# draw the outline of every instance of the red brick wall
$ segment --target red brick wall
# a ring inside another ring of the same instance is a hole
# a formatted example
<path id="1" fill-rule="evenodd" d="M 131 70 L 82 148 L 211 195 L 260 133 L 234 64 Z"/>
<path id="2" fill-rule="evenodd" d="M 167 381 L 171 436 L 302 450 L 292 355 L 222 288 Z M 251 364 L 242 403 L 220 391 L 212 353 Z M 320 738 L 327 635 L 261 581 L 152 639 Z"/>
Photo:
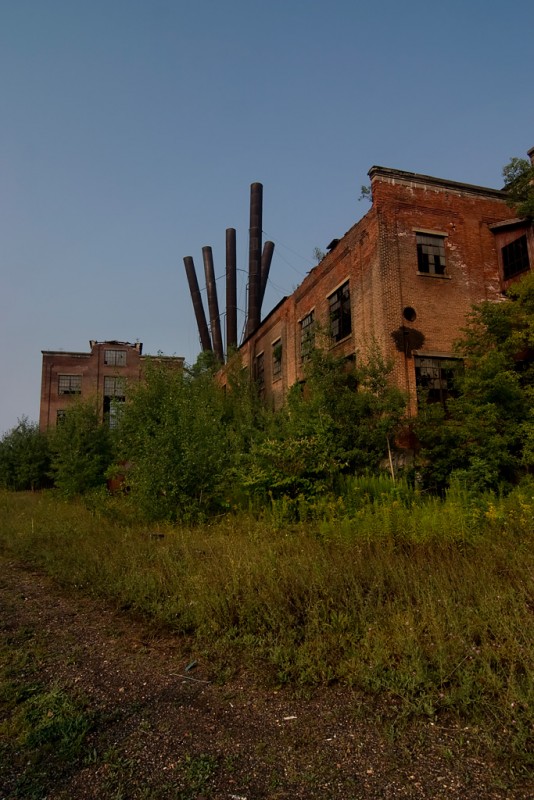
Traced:
<path id="1" fill-rule="evenodd" d="M 90 353 L 43 352 L 40 416 L 40 429 L 45 430 L 56 425 L 58 411 L 66 411 L 77 397 L 76 395 L 59 395 L 58 390 L 59 375 L 81 375 L 81 397 L 85 399 L 97 397 L 101 410 L 103 406 L 104 386 L 104 377 L 108 376 L 125 378 L 126 381 L 138 382 L 140 378 L 141 360 L 139 349 L 132 345 L 108 343 L 95 343 Z M 105 350 L 126 350 L 126 366 L 110 366 L 105 364 Z"/>
<path id="2" fill-rule="evenodd" d="M 348 338 L 329 346 L 334 355 L 363 354 L 372 340 L 378 341 L 383 353 L 394 362 L 393 380 L 409 393 L 412 411 L 416 407 L 414 351 L 433 356 L 450 356 L 473 302 L 501 299 L 502 284 L 496 239 L 489 226 L 508 219 L 511 213 L 500 192 L 379 168 L 372 168 L 373 205 L 368 214 L 348 231 L 335 248 L 308 275 L 295 292 L 275 309 L 241 348 L 243 363 L 253 369 L 254 359 L 262 350 L 265 355 L 265 396 L 276 408 L 282 403 L 289 387 L 303 376 L 300 353 L 300 320 L 313 309 L 316 321 L 327 330 L 329 323 L 328 296 L 346 280 L 350 280 L 352 331 Z M 446 272 L 444 276 L 418 273 L 416 231 L 445 235 Z M 283 341 L 282 380 L 272 380 L 272 345 L 279 337 Z M 402 314 L 407 306 L 414 310 L 416 318 L 409 322 Z"/>

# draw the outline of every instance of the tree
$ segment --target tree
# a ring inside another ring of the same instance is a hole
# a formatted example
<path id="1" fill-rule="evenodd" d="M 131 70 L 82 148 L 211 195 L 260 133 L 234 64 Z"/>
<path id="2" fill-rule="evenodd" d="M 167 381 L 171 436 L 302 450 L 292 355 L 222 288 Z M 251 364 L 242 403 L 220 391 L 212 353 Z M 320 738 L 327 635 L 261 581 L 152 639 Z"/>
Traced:
<path id="1" fill-rule="evenodd" d="M 503 175 L 505 182 L 505 189 L 508 194 L 508 202 L 510 206 L 514 207 L 518 215 L 531 220 L 534 219 L 534 167 L 528 160 L 514 157 L 510 161 L 503 169 Z"/>
<path id="2" fill-rule="evenodd" d="M 63 419 L 50 435 L 50 445 L 52 453 L 51 470 L 55 486 L 68 496 L 81 494 L 93 488 L 104 485 L 106 481 L 106 472 L 113 459 L 113 448 L 112 435 L 108 426 L 101 423 L 96 402 L 89 400 L 75 403 L 71 406 Z"/>
<path id="3" fill-rule="evenodd" d="M 192 521 L 217 511 L 224 505 L 229 472 L 232 466 L 236 447 L 225 396 L 213 376 L 213 366 L 203 356 L 194 367 L 180 372 L 170 371 L 155 364 L 149 365 L 145 372 L 145 380 L 132 393 L 121 418 L 119 433 L 119 457 L 132 463 L 127 477 L 132 497 L 148 518 L 162 518 Z"/>
<path id="4" fill-rule="evenodd" d="M 26 416 L 18 420 L 17 425 L 4 435 L 0 441 L 0 486 L 14 490 L 35 490 L 47 485 L 50 456 L 48 441 L 45 435 L 40 432 L 37 424 L 30 422 Z"/>

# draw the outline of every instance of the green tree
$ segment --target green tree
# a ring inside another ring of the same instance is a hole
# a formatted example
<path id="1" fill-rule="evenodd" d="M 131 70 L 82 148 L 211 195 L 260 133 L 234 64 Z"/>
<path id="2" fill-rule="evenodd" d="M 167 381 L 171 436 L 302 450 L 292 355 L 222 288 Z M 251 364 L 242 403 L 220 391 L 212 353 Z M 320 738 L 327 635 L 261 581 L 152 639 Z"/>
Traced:
<path id="1" fill-rule="evenodd" d="M 178 372 L 162 368 L 155 363 L 147 367 L 144 382 L 134 390 L 121 418 L 119 433 L 119 457 L 132 463 L 127 477 L 132 497 L 148 518 L 195 520 L 219 510 L 225 505 L 228 474 L 232 467 L 235 450 L 224 392 L 213 378 L 213 367 L 202 358 L 193 368 Z"/>
<path id="2" fill-rule="evenodd" d="M 18 420 L 17 425 L 4 435 L 0 441 L 0 486 L 14 490 L 32 490 L 41 488 L 48 484 L 48 473 L 50 462 L 50 455 L 47 437 L 39 431 L 38 425 L 29 421 L 26 416 Z"/>
<path id="3" fill-rule="evenodd" d="M 113 459 L 113 444 L 111 431 L 107 425 L 101 423 L 96 403 L 89 400 L 74 403 L 61 422 L 50 435 L 50 444 L 52 453 L 51 470 L 55 486 L 68 496 L 81 494 L 93 488 L 104 485 L 106 481 L 106 472 Z"/>
<path id="4" fill-rule="evenodd" d="M 529 219 L 534 219 L 534 167 L 528 160 L 514 157 L 510 161 L 503 169 L 503 175 L 505 182 L 504 187 L 508 194 L 508 202 L 510 206 L 514 207 L 519 216 Z"/>

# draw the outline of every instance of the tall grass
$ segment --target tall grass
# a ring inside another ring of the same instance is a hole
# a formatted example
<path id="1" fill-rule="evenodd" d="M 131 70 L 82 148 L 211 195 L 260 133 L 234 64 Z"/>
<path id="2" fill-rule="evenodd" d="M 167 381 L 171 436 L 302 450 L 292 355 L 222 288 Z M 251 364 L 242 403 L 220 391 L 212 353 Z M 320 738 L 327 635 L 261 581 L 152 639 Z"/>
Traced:
<path id="1" fill-rule="evenodd" d="M 275 681 L 304 685 L 338 681 L 387 698 L 398 713 L 433 715 L 447 710 L 486 727 L 504 749 L 525 760 L 532 732 L 534 675 L 534 540 L 532 528 L 534 492 L 529 484 L 504 498 L 475 496 L 456 486 L 444 500 L 421 497 L 407 486 L 369 480 L 347 482 L 339 499 L 316 501 L 313 506 L 301 500 L 297 515 L 293 504 L 274 504 L 261 520 L 251 516 L 230 516 L 203 528 L 161 527 L 156 532 L 140 525 L 120 500 L 97 501 L 91 506 L 60 502 L 53 494 L 0 495 L 0 547 L 4 553 L 44 569 L 60 583 L 108 598 L 121 607 L 134 609 L 180 633 L 193 634 L 201 646 L 267 664 Z"/>

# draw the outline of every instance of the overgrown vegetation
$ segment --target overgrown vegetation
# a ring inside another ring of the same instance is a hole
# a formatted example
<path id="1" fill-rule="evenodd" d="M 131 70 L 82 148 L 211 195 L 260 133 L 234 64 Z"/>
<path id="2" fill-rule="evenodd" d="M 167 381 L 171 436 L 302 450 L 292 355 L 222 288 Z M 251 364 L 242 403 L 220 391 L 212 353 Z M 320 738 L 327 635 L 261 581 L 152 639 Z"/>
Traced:
<path id="1" fill-rule="evenodd" d="M 403 481 L 345 478 L 341 497 L 335 503 L 323 497 L 301 502 L 300 514 L 307 522 L 288 523 L 285 498 L 275 501 L 262 519 L 231 514 L 207 526 L 160 525 L 155 531 L 124 517 L 123 498 L 101 497 L 59 504 L 52 493 L 26 494 L 5 493 L 0 500 L 2 553 L 44 569 L 62 584 L 107 598 L 119 607 L 139 612 L 179 633 L 193 637 L 197 648 L 209 651 L 214 680 L 236 665 L 249 666 L 275 684 L 310 685 L 337 681 L 389 701 L 393 719 L 451 713 L 478 726 L 496 750 L 524 765 L 532 751 L 532 695 L 534 687 L 534 624 L 530 608 L 534 590 L 533 485 L 530 481 L 512 491 L 506 498 L 469 492 L 455 484 L 443 499 L 422 496 Z"/>
<path id="2" fill-rule="evenodd" d="M 214 380 L 214 367 L 204 358 L 184 373 L 168 372 L 154 363 L 124 409 L 116 433 L 101 425 L 94 404 L 76 404 L 52 435 L 43 438 L 25 419 L 0 442 L 0 483 L 7 489 L 39 488 L 46 474 L 53 476 L 55 491 L 29 494 L 3 493 L 0 499 L 0 547 L 3 552 L 47 570 L 58 582 L 100 595 L 192 637 L 222 662 L 263 664 L 273 682 L 304 685 L 338 681 L 387 698 L 396 717 L 453 713 L 480 726 L 498 748 L 525 765 L 531 748 L 534 672 L 532 598 L 534 593 L 533 484 L 534 448 L 534 275 L 529 275 L 509 291 L 510 301 L 476 305 L 457 348 L 466 366 L 456 379 L 455 393 L 442 404 L 424 405 L 414 426 L 421 445 L 414 463 L 392 480 L 388 474 L 388 450 L 405 424 L 404 398 L 389 380 L 391 367 L 373 345 L 354 362 L 335 360 L 319 346 L 307 362 L 305 387 L 293 387 L 282 410 L 266 409 L 237 356 L 229 366 L 227 392 Z M 107 496 L 104 479 L 118 471 L 126 472 L 125 494 Z M 19 711 L 37 714 L 37 696 Z"/>
<path id="3" fill-rule="evenodd" d="M 486 302 L 474 307 L 462 338 L 457 345 L 458 352 L 464 359 L 465 369 L 456 376 L 457 397 L 449 398 L 444 405 L 422 406 L 414 427 L 422 446 L 419 476 L 423 485 L 435 491 L 444 491 L 453 476 L 474 488 L 507 490 L 525 474 L 531 472 L 534 463 L 534 274 L 530 274 L 510 289 L 508 295 L 512 302 L 493 303 Z"/>
<path id="4" fill-rule="evenodd" d="M 503 175 L 505 182 L 504 187 L 508 194 L 508 202 L 514 209 L 519 216 L 529 219 L 534 219 L 534 167 L 528 160 L 521 158 L 513 157 L 503 170 Z"/>

